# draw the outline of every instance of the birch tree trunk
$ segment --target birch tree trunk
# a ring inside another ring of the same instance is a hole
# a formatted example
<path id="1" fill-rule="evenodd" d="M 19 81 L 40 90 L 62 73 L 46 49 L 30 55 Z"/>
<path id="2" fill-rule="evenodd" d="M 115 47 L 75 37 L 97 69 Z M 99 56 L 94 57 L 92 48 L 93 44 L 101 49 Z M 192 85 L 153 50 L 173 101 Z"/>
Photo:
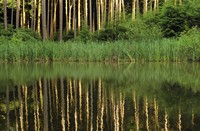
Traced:
<path id="1" fill-rule="evenodd" d="M 41 0 L 38 0 L 38 13 L 37 26 L 37 32 L 40 33 L 41 31 L 40 27 L 41 17 Z"/>
<path id="2" fill-rule="evenodd" d="M 135 13 L 136 15 L 135 10 L 136 4 L 136 0 L 132 0 L 132 19 L 134 22 L 135 19 L 135 15 L 136 17 Z"/>
<path id="3" fill-rule="evenodd" d="M 147 12 L 147 8 L 148 4 L 147 6 L 147 0 L 144 0 L 143 3 L 143 14 L 144 16 Z"/>

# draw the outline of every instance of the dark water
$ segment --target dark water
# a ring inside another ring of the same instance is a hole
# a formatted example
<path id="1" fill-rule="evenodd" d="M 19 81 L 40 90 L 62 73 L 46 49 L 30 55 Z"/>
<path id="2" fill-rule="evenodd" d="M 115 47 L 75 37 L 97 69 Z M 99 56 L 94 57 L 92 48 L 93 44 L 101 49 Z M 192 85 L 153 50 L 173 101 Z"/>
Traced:
<path id="1" fill-rule="evenodd" d="M 137 130 L 149 130 L 154 131 L 167 130 L 171 131 L 182 130 L 189 131 L 193 130 L 196 131 L 200 130 L 200 64 L 161 64 L 157 63 L 139 64 L 96 64 L 54 63 L 52 64 L 0 64 L 0 130 L 33 130 L 37 131 L 42 130 L 52 130 L 57 131 L 66 130 L 79 130 L 83 131 L 92 130 L 118 131 Z"/>

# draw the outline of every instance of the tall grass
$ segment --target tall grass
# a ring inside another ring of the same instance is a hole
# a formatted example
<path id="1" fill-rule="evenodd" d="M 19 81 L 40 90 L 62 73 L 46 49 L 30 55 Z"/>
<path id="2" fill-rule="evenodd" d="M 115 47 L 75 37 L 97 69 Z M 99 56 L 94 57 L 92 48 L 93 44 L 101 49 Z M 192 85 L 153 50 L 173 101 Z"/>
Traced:
<path id="1" fill-rule="evenodd" d="M 0 44 L 0 60 L 3 61 L 91 61 L 95 62 L 106 61 L 110 61 L 114 62 L 121 61 L 144 62 L 171 62 L 196 61 L 200 61 L 200 33 L 197 29 L 193 29 L 187 33 L 183 34 L 180 38 L 176 39 L 163 39 L 152 41 L 153 40 L 148 41 L 144 41 L 136 42 L 133 40 L 123 40 L 112 42 L 94 42 L 90 41 L 86 42 L 77 41 L 59 42 L 52 42 L 48 41 L 44 42 L 31 41 L 21 42 L 5 41 Z"/>

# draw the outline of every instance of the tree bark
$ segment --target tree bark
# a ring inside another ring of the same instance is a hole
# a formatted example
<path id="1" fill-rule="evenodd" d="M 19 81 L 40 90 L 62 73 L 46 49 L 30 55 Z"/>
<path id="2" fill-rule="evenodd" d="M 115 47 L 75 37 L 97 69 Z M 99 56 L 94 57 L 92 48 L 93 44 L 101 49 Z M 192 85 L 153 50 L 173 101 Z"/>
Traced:
<path id="1" fill-rule="evenodd" d="M 4 0 L 4 27 L 6 31 L 7 29 L 7 2 L 8 1 Z"/>
<path id="2" fill-rule="evenodd" d="M 62 37 L 63 23 L 63 0 L 59 0 L 59 5 L 60 3 L 59 7 L 60 5 L 59 15 L 60 13 L 59 18 L 59 40 L 62 41 Z"/>
<path id="3" fill-rule="evenodd" d="M 75 0 L 73 0 L 73 21 L 74 35 L 74 39 L 76 39 L 76 4 Z"/>
<path id="4" fill-rule="evenodd" d="M 100 18 L 100 0 L 97 0 L 97 30 L 99 31 L 101 27 L 100 26 L 101 23 L 99 22 L 101 21 Z"/>
<path id="5" fill-rule="evenodd" d="M 84 0 L 84 26 L 87 26 L 88 20 L 88 15 L 87 12 L 88 14 L 87 9 L 88 11 L 87 7 L 88 9 L 87 4 L 88 1 L 86 0 Z"/>
<path id="6" fill-rule="evenodd" d="M 19 21 L 20 7 L 20 0 L 17 0 L 16 9 L 16 28 L 20 27 L 19 26 Z"/>
<path id="7" fill-rule="evenodd" d="M 80 31 L 81 21 L 81 13 L 80 8 L 81 10 L 80 4 L 80 0 L 78 0 L 78 31 Z"/>
<path id="8" fill-rule="evenodd" d="M 132 0 L 132 19 L 134 22 L 135 19 L 136 14 L 135 16 L 136 12 L 135 14 L 136 1 L 134 0 Z"/>
<path id="9" fill-rule="evenodd" d="M 22 0 L 22 28 L 24 28 L 25 24 L 25 0 Z"/>
<path id="10" fill-rule="evenodd" d="M 38 0 L 38 13 L 37 26 L 37 32 L 40 33 L 41 31 L 40 27 L 41 19 L 41 0 Z"/>
<path id="11" fill-rule="evenodd" d="M 144 0 L 143 3 L 143 14 L 144 16 L 147 12 L 147 8 L 148 4 L 147 6 L 147 0 Z"/>
<path id="12" fill-rule="evenodd" d="M 13 25 L 13 19 L 14 15 L 13 17 L 14 13 L 14 0 L 12 0 L 12 4 L 11 17 L 11 25 Z"/>
<path id="13" fill-rule="evenodd" d="M 90 15 L 89 13 L 90 21 L 90 33 L 92 33 L 92 25 L 93 27 L 92 22 L 92 0 L 89 0 L 89 4 L 90 10 L 89 8 Z"/>
<path id="14" fill-rule="evenodd" d="M 46 40 L 47 39 L 46 26 L 46 0 L 42 0 L 42 32 L 43 40 Z"/>

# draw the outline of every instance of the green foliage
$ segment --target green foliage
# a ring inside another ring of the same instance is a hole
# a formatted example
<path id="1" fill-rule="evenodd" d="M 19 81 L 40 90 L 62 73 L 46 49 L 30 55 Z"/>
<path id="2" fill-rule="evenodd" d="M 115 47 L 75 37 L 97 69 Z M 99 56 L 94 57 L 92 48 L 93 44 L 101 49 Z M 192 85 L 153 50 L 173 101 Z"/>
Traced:
<path id="1" fill-rule="evenodd" d="M 163 6 L 163 7 L 159 13 L 159 16 L 157 17 L 158 21 L 155 23 L 157 23 L 161 26 L 165 37 L 176 37 L 180 35 L 181 33 L 182 32 L 189 29 L 189 28 L 196 27 L 200 27 L 200 4 L 196 2 L 187 2 L 180 6 L 174 6 L 171 4 L 166 4 L 166 6 Z"/>
<path id="2" fill-rule="evenodd" d="M 159 27 L 160 26 L 154 25 L 149 25 L 143 20 L 137 19 L 139 20 L 131 21 L 133 20 L 128 20 L 109 26 L 105 29 L 100 31 L 97 36 L 97 40 L 106 41 L 127 40 L 142 41 L 157 40 L 161 38 L 162 38 L 162 33 Z"/>
<path id="3" fill-rule="evenodd" d="M 41 38 L 39 34 L 30 29 L 24 29 L 20 28 L 18 29 L 14 29 L 12 25 L 8 25 L 8 29 L 6 30 L 4 30 L 4 27 L 2 23 L 0 25 L 0 37 L 2 42 L 4 41 L 11 40 L 12 42 L 16 42 L 16 43 L 24 41 L 36 41 L 41 40 Z"/>

